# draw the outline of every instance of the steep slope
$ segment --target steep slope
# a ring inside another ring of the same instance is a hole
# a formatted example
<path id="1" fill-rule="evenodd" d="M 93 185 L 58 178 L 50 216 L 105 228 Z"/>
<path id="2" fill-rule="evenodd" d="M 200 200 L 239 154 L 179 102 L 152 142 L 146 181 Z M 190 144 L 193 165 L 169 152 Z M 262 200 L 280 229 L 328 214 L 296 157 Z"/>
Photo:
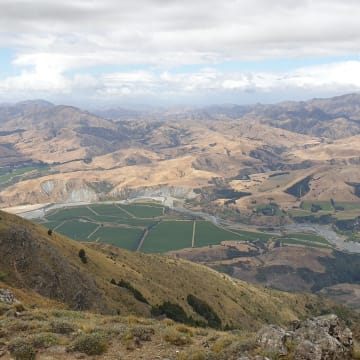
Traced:
<path id="1" fill-rule="evenodd" d="M 298 204 L 298 196 L 288 193 L 289 188 L 306 177 L 311 176 L 310 191 L 301 200 L 320 200 L 359 201 L 351 184 L 359 183 L 357 168 L 360 162 L 359 151 L 359 95 L 354 94 L 330 99 L 317 99 L 304 102 L 287 102 L 271 105 L 237 106 L 213 106 L 202 110 L 185 108 L 141 111 L 141 115 L 118 121 L 105 120 L 88 112 L 69 106 L 58 106 L 42 101 L 33 101 L 11 105 L 0 105 L 0 207 L 7 207 L 29 203 L 65 202 L 122 199 L 132 196 L 176 196 L 183 199 L 192 199 L 198 194 L 197 204 L 215 206 L 214 200 L 222 204 L 230 201 L 245 214 L 254 208 L 253 204 L 267 204 L 271 197 L 281 208 L 290 209 Z M 242 197 L 222 199 L 219 195 L 211 196 L 219 190 L 223 193 L 243 192 Z"/>
<path id="2" fill-rule="evenodd" d="M 253 329 L 265 322 L 284 323 L 332 307 L 326 301 L 310 295 L 300 294 L 290 294 L 264 288 L 233 279 L 201 265 L 162 256 L 131 253 L 115 248 L 94 244 L 90 247 L 70 240 L 56 233 L 48 234 L 47 229 L 23 220 L 15 216 L 1 212 L 0 229 L 0 270 L 2 277 L 8 284 L 26 291 L 34 291 L 41 295 L 64 303 L 72 309 L 88 309 L 104 313 L 135 314 L 149 316 L 151 307 L 169 301 L 182 307 L 189 316 L 201 320 L 200 316 L 194 312 L 187 302 L 187 296 L 191 294 L 204 301 L 214 310 L 221 320 L 222 325 L 246 329 Z M 136 299 L 128 289 L 116 285 L 117 281 L 124 280 L 140 292 L 150 305 Z M 82 262 L 79 256 L 80 249 L 84 249 L 87 262 Z"/>

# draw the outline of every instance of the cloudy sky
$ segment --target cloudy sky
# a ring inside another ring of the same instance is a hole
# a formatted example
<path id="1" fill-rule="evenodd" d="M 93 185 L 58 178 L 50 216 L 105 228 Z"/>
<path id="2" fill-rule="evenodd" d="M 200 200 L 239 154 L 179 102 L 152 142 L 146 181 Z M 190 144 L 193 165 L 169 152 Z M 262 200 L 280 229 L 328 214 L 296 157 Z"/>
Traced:
<path id="1" fill-rule="evenodd" d="M 274 102 L 284 100 L 331 96 L 360 90 L 360 1 L 356 0 L 130 0 L 0 0 L 0 102 L 40 98 L 61 103 L 68 103 L 90 107 L 139 103 L 153 105 Z"/>

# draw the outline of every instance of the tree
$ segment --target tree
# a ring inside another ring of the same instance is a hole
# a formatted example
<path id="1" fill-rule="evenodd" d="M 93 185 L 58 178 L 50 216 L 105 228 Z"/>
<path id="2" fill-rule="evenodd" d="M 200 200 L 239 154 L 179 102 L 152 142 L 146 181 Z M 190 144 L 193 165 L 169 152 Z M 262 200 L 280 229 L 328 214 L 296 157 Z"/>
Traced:
<path id="1" fill-rule="evenodd" d="M 86 254 L 84 249 L 80 249 L 79 252 L 79 254 L 78 254 L 81 260 L 84 264 L 86 264 L 88 260 L 87 259 Z"/>

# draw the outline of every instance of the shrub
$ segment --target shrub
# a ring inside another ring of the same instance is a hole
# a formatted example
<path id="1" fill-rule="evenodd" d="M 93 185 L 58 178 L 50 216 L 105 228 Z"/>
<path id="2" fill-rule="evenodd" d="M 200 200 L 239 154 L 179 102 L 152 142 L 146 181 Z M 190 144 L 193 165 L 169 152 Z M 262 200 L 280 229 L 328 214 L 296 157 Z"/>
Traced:
<path id="1" fill-rule="evenodd" d="M 138 301 L 148 304 L 148 302 L 145 298 L 141 293 L 141 292 L 132 286 L 128 281 L 122 279 L 118 282 L 118 286 L 124 288 L 128 289 Z"/>
<path id="2" fill-rule="evenodd" d="M 150 341 L 151 339 L 151 337 L 155 332 L 154 328 L 147 326 L 136 326 L 130 330 L 130 333 L 135 337 L 143 341 Z"/>
<path id="3" fill-rule="evenodd" d="M 16 360 L 34 360 L 36 356 L 36 352 L 33 345 L 29 339 L 27 338 L 16 338 L 9 344 L 8 348 L 12 356 L 14 356 Z"/>
<path id="4" fill-rule="evenodd" d="M 0 272 L 0 281 L 5 281 L 6 279 L 7 274 L 1 271 Z"/>
<path id="5" fill-rule="evenodd" d="M 100 355 L 104 353 L 107 349 L 107 340 L 104 334 L 99 332 L 95 332 L 90 334 L 83 334 L 76 338 L 72 345 L 72 349 L 76 351 L 82 352 L 88 355 Z"/>
<path id="6" fill-rule="evenodd" d="M 180 324 L 176 326 L 176 330 L 180 332 L 188 335 L 192 337 L 194 334 L 193 330 L 190 328 L 184 325 Z"/>
<path id="7" fill-rule="evenodd" d="M 54 334 L 50 333 L 39 333 L 32 336 L 32 343 L 34 347 L 39 348 L 46 348 L 54 345 L 57 344 L 58 339 L 57 338 Z"/>
<path id="8" fill-rule="evenodd" d="M 151 310 L 151 314 L 154 316 L 166 315 L 169 318 L 175 321 L 180 322 L 187 323 L 189 320 L 185 312 L 182 307 L 177 304 L 172 303 L 168 301 L 167 301 L 160 305 L 153 306 Z"/>
<path id="9" fill-rule="evenodd" d="M 69 334 L 75 331 L 75 329 L 72 324 L 67 321 L 63 320 L 55 320 L 50 323 L 51 332 L 52 331 L 53 333 L 64 334 Z"/>
<path id="10" fill-rule="evenodd" d="M 47 232 L 49 236 L 51 236 L 53 232 L 53 230 L 49 228 Z"/>
<path id="11" fill-rule="evenodd" d="M 225 349 L 232 344 L 235 340 L 233 336 L 223 336 L 218 339 L 212 347 L 212 350 L 213 352 L 218 354 L 224 352 Z"/>
<path id="12" fill-rule="evenodd" d="M 79 254 L 78 254 L 81 260 L 84 264 L 86 264 L 88 260 L 87 259 L 86 254 L 84 249 L 80 249 L 79 252 Z"/>
<path id="13" fill-rule="evenodd" d="M 187 335 L 183 333 L 180 332 L 173 327 L 166 329 L 163 334 L 163 339 L 168 342 L 174 345 L 179 346 L 187 345 L 192 343 L 192 339 Z"/>
<path id="14" fill-rule="evenodd" d="M 206 360 L 207 358 L 206 352 L 204 350 L 193 348 L 189 349 L 189 350 L 179 353 L 176 359 L 177 360 Z"/>
<path id="15" fill-rule="evenodd" d="M 200 299 L 193 295 L 189 294 L 187 297 L 187 301 L 189 305 L 193 308 L 194 311 L 203 317 L 207 320 L 209 326 L 215 328 L 220 328 L 221 326 L 221 321 L 217 314 L 216 313 L 205 301 Z"/>

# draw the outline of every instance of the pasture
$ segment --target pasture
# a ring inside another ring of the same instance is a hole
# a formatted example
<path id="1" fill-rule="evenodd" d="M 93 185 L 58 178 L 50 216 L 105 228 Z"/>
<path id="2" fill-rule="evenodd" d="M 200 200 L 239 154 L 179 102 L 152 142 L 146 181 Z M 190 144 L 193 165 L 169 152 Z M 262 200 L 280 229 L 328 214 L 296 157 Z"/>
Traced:
<path id="1" fill-rule="evenodd" d="M 185 248 L 190 248 L 192 244 L 193 221 L 162 221 L 151 229 L 142 246 L 141 251 L 146 252 L 164 252 L 178 250 Z"/>
<path id="2" fill-rule="evenodd" d="M 172 213 L 168 215 L 164 207 L 158 204 L 146 203 L 126 204 L 104 203 L 102 204 L 94 204 L 50 210 L 43 218 L 37 220 L 37 222 L 48 228 L 65 235 L 77 241 L 108 243 L 123 248 L 133 251 L 140 251 L 148 253 L 160 253 L 178 250 L 185 248 L 210 246 L 219 244 L 223 241 L 229 240 L 254 242 L 259 241 L 279 240 L 284 243 L 323 247 L 328 245 L 325 239 L 312 234 L 289 234 L 283 237 L 262 232 L 248 231 L 219 226 L 205 220 L 192 221 L 181 214 Z M 298 209 L 306 214 L 306 210 Z"/>

